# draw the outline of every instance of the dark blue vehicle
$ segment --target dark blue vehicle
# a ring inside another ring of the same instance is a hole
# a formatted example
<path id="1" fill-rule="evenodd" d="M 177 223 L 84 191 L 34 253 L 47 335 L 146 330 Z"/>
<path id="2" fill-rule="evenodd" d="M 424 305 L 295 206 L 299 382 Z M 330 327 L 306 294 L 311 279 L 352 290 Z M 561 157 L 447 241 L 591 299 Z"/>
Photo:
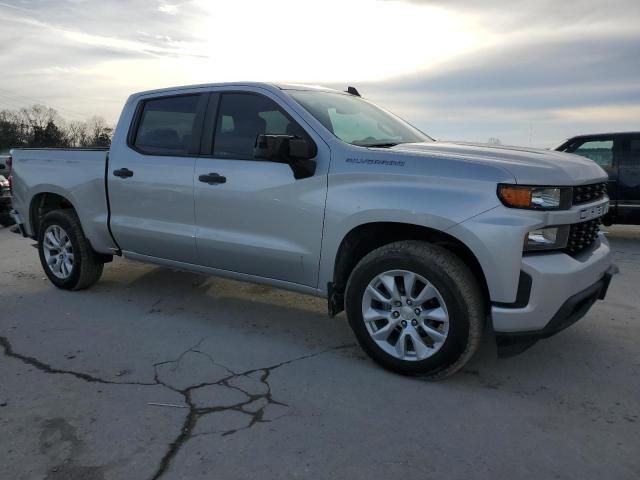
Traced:
<path id="1" fill-rule="evenodd" d="M 592 160 L 602 167 L 609 174 L 608 193 L 611 201 L 609 214 L 604 218 L 604 224 L 627 224 L 640 225 L 640 132 L 624 132 L 622 133 L 610 133 L 582 135 L 571 138 L 555 149 L 563 152 L 572 153 L 586 157 Z"/>

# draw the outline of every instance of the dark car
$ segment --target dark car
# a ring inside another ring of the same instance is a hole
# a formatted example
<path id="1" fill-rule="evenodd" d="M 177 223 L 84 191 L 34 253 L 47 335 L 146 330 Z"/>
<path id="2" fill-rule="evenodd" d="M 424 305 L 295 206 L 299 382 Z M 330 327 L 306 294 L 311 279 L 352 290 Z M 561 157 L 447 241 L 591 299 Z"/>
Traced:
<path id="1" fill-rule="evenodd" d="M 12 218 L 10 214 L 11 208 L 11 195 L 10 190 L 9 183 L 4 176 L 0 175 L 0 226 L 6 226 L 11 225 L 14 223 Z"/>
<path id="2" fill-rule="evenodd" d="M 555 150 L 581 155 L 592 160 L 602 167 L 609 174 L 608 189 L 608 194 L 611 200 L 610 212 L 605 219 L 606 224 L 614 223 L 640 225 L 640 132 L 628 132 L 624 133 L 614 133 L 583 135 L 570 138 Z"/>
<path id="3" fill-rule="evenodd" d="M 5 176 L 3 177 L 8 178 L 9 174 L 9 168 L 8 159 L 11 157 L 8 155 L 0 154 L 0 176 Z"/>

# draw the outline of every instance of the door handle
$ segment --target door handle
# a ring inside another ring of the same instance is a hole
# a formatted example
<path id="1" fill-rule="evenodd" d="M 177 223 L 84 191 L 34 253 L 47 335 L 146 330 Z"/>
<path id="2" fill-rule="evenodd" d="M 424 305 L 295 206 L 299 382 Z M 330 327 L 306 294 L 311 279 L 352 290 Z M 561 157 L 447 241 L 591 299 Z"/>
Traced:
<path id="1" fill-rule="evenodd" d="M 123 178 L 128 178 L 133 176 L 134 172 L 126 168 L 120 168 L 122 169 L 114 170 L 112 175 Z"/>
<path id="2" fill-rule="evenodd" d="M 199 176 L 199 181 L 210 185 L 215 184 L 219 184 L 226 183 L 226 177 L 222 176 L 217 173 L 210 173 L 208 174 L 204 174 Z"/>

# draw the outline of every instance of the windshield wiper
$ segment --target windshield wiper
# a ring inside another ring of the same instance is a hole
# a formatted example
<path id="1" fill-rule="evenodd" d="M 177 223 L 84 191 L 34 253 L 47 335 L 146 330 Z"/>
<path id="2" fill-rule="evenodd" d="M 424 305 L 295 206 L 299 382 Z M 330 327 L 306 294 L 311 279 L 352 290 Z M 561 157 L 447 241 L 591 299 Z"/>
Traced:
<path id="1" fill-rule="evenodd" d="M 393 147 L 398 145 L 400 143 L 390 142 L 385 142 L 383 143 L 378 143 L 361 145 L 368 148 L 388 148 Z"/>

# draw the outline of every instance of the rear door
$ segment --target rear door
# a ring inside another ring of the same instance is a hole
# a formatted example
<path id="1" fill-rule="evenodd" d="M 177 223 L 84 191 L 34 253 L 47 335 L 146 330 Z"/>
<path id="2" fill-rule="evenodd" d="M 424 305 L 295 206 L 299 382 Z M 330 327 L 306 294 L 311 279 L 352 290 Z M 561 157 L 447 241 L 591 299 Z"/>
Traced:
<path id="1" fill-rule="evenodd" d="M 218 269 L 316 287 L 318 274 L 330 152 L 327 145 L 309 128 L 304 128 L 294 112 L 286 111 L 269 92 L 220 90 L 212 94 L 203 136 L 203 156 L 197 159 L 195 174 L 195 204 L 197 245 L 201 264 Z M 289 164 L 262 160 L 254 157 L 254 147 L 257 135 L 266 134 L 285 134 L 313 139 L 318 149 L 315 174 L 306 178 L 295 179 Z"/>
<path id="2" fill-rule="evenodd" d="M 609 177 L 608 186 L 608 195 L 611 200 L 612 207 L 615 211 L 615 205 L 618 198 L 618 191 L 617 182 L 619 173 L 617 153 L 619 144 L 619 138 L 614 135 L 596 135 L 598 136 L 580 137 L 570 142 L 561 150 L 569 153 L 573 153 L 588 158 L 596 163 L 606 171 Z"/>
<path id="3" fill-rule="evenodd" d="M 619 152 L 619 170 L 617 188 L 618 186 L 618 216 L 621 223 L 629 223 L 640 224 L 640 134 L 626 134 L 621 136 Z"/>
<path id="4" fill-rule="evenodd" d="M 138 104 L 126 142 L 121 141 L 111 149 L 107 175 L 111 213 L 111 230 L 121 249 L 125 251 L 147 256 L 190 263 L 197 263 L 193 201 L 194 197 L 193 175 L 199 147 L 203 119 L 208 99 L 208 93 L 190 93 L 181 95 L 155 96 L 143 99 Z"/>

